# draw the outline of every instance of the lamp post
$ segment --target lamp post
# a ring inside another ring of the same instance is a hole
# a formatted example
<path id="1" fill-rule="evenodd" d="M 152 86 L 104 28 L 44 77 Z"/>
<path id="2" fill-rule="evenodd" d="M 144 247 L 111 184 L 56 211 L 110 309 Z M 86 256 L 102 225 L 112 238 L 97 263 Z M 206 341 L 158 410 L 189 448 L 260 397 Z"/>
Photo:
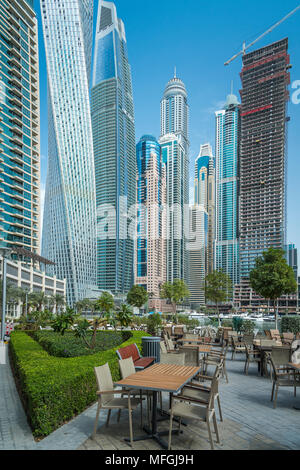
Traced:
<path id="1" fill-rule="evenodd" d="M 1 254 L 3 260 L 2 263 L 2 311 L 1 332 L 1 340 L 2 344 L 4 343 L 5 333 L 5 326 L 6 304 L 6 290 L 7 282 L 6 278 L 7 272 L 7 259 L 10 258 L 12 251 L 10 248 L 6 247 L 1 247 L 0 250 L 0 256 Z"/>

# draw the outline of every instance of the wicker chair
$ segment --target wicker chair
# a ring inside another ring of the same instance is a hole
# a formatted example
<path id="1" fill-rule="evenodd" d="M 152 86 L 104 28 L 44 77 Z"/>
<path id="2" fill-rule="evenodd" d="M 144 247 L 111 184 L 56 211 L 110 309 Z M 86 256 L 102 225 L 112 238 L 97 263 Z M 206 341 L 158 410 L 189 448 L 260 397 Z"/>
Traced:
<path id="1" fill-rule="evenodd" d="M 272 346 L 272 350 L 268 356 L 267 359 L 268 364 L 269 362 L 270 368 L 270 377 L 272 381 L 272 373 L 273 369 L 271 364 L 270 357 L 272 357 L 273 362 L 276 367 L 286 366 L 287 363 L 290 362 L 291 358 L 291 350 L 290 346 Z"/>
<path id="2" fill-rule="evenodd" d="M 107 427 L 109 424 L 111 410 L 127 409 L 129 413 L 130 446 L 134 445 L 133 444 L 132 415 L 132 411 L 140 405 L 141 409 L 141 424 L 142 422 L 142 399 L 133 398 L 132 400 L 130 391 L 127 391 L 128 397 L 126 398 L 115 398 L 115 394 L 119 394 L 124 395 L 124 390 L 115 390 L 113 384 L 111 373 L 107 362 L 105 365 L 94 368 L 98 387 L 97 396 L 98 394 L 98 404 L 94 428 L 92 438 L 94 439 L 96 435 L 100 411 L 104 409 L 108 410 L 106 425 Z"/>
<path id="3" fill-rule="evenodd" d="M 236 353 L 244 353 L 246 352 L 245 345 L 243 342 L 238 342 L 234 336 L 233 335 L 231 339 L 232 341 L 232 355 L 231 360 L 235 359 Z"/>
<path id="4" fill-rule="evenodd" d="M 188 385 L 184 387 L 184 395 L 194 397 L 192 398 L 197 398 L 201 400 L 207 401 L 208 395 L 211 389 L 211 385 L 206 385 L 202 383 L 192 381 Z M 221 406 L 220 399 L 219 388 L 219 381 L 222 371 L 222 362 L 216 368 L 213 376 L 210 376 L 199 374 L 196 378 L 202 382 L 209 381 L 211 382 L 214 378 L 218 381 L 216 383 L 215 394 L 214 399 L 217 399 L 218 407 L 219 409 L 220 421 L 223 421 Z"/>
<path id="5" fill-rule="evenodd" d="M 200 365 L 199 355 L 199 351 L 197 347 L 184 347 L 184 346 L 179 348 L 180 353 L 185 355 L 185 364 L 186 366 L 190 366 L 199 367 Z"/>
<path id="6" fill-rule="evenodd" d="M 214 401 L 217 391 L 218 378 L 214 377 L 211 382 L 211 386 L 210 390 L 207 394 L 205 400 L 185 395 L 184 389 L 180 394 L 172 397 L 170 413 L 169 432 L 168 450 L 171 450 L 172 431 L 173 421 L 173 417 L 179 417 L 179 430 L 180 432 L 181 419 L 184 418 L 196 419 L 207 424 L 209 438 L 212 451 L 214 448 L 213 440 L 209 422 L 213 421 L 214 429 L 218 443 L 220 442 L 218 429 L 214 405 Z M 221 363 L 219 367 L 221 370 Z"/>
<path id="7" fill-rule="evenodd" d="M 244 334 L 243 339 L 244 344 L 247 344 L 250 348 L 253 344 L 254 336 L 253 334 Z"/>
<path id="8" fill-rule="evenodd" d="M 293 343 L 295 335 L 293 334 L 295 333 L 291 333 L 287 332 L 286 333 L 282 333 L 283 343 L 284 344 L 289 344 L 291 345 Z"/>
<path id="9" fill-rule="evenodd" d="M 228 384 L 228 377 L 226 367 L 226 357 L 228 350 L 229 346 L 228 342 L 227 345 L 222 347 L 223 348 L 219 351 L 213 350 L 213 349 L 204 357 L 202 361 L 204 374 L 207 375 L 207 370 L 209 365 L 216 366 L 222 363 L 222 376 L 226 376 L 226 381 Z"/>
<path id="10" fill-rule="evenodd" d="M 255 363 L 261 367 L 262 367 L 261 362 L 261 355 L 260 351 L 255 350 L 251 349 L 247 343 L 245 343 L 246 360 L 245 363 L 244 372 L 247 376 L 248 374 L 249 364 L 251 363 Z M 259 374 L 259 367 L 258 369 L 258 376 Z"/>
<path id="11" fill-rule="evenodd" d="M 286 368 L 286 367 L 282 368 L 278 368 L 275 364 L 273 360 L 271 353 L 269 358 L 273 371 L 273 384 L 272 388 L 271 401 L 273 401 L 274 397 L 274 390 L 275 392 L 275 398 L 274 402 L 273 407 L 276 408 L 277 396 L 279 387 L 294 387 L 294 395 L 296 398 L 296 387 L 300 386 L 300 383 L 298 375 L 296 372 Z"/>
<path id="12" fill-rule="evenodd" d="M 185 365 L 185 355 L 184 353 L 172 354 L 166 353 L 162 353 L 160 356 L 160 363 L 165 364 Z"/>

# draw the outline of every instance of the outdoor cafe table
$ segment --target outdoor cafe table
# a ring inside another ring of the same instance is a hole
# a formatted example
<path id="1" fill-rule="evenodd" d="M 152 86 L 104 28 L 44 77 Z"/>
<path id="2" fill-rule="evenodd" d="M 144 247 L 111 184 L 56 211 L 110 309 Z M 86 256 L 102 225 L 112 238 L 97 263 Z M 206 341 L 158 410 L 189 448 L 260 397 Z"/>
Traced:
<path id="1" fill-rule="evenodd" d="M 271 352 L 272 350 L 272 345 L 268 346 L 261 346 L 259 340 L 254 340 L 253 343 L 254 346 L 260 353 L 261 360 L 261 364 L 258 363 L 258 367 L 260 367 L 261 376 L 263 376 L 266 371 L 266 352 Z M 273 346 L 280 346 L 280 344 L 276 344 L 275 342 Z"/>
<path id="2" fill-rule="evenodd" d="M 211 351 L 212 347 L 211 345 L 193 344 L 184 344 L 183 348 L 191 348 L 195 349 L 197 348 L 199 353 L 209 353 Z"/>
<path id="3" fill-rule="evenodd" d="M 145 435 L 134 438 L 134 441 L 146 440 L 151 438 L 158 442 L 164 449 L 168 448 L 167 442 L 165 442 L 160 436 L 168 435 L 168 431 L 159 432 L 157 428 L 157 396 L 158 392 L 166 392 L 172 394 L 177 393 L 199 373 L 201 369 L 200 367 L 182 366 L 170 364 L 160 364 L 158 363 L 117 382 L 114 384 L 128 389 L 147 390 L 153 392 L 152 417 L 152 428 L 144 427 Z M 172 432 L 174 433 L 178 433 L 178 429 Z"/>

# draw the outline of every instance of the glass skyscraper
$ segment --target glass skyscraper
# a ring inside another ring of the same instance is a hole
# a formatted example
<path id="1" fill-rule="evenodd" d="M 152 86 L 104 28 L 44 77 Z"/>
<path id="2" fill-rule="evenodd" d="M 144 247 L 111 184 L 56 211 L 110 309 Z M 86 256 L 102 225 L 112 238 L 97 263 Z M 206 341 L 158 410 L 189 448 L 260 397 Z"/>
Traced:
<path id="1" fill-rule="evenodd" d="M 38 38 L 38 27 L 32 1 L 18 0 L 0 0 L 0 67 L 1 71 L 0 84 L 0 245 L 8 247 L 18 247 L 39 254 L 40 248 L 40 139 L 39 104 Z"/>
<path id="2" fill-rule="evenodd" d="M 55 271 L 58 276 L 67 279 L 67 300 L 70 305 L 79 300 L 88 296 L 87 290 L 96 283 L 96 258 L 95 183 L 93 157 L 93 148 L 89 93 L 89 84 L 92 46 L 93 0 L 58 0 L 41 0 L 41 8 L 47 64 L 49 109 L 48 114 L 48 169 L 46 187 L 42 247 L 43 255 L 56 263 Z"/>
<path id="3" fill-rule="evenodd" d="M 233 284 L 238 284 L 240 281 L 239 239 L 239 150 L 240 128 L 240 105 L 236 96 L 232 94 L 227 96 L 227 101 L 224 109 L 216 112 L 216 222 L 216 270 L 222 270 L 231 277 Z"/>
<path id="4" fill-rule="evenodd" d="M 189 210 L 188 211 L 189 200 L 189 151 L 188 128 L 189 109 L 187 99 L 187 92 L 184 84 L 176 75 L 167 83 L 161 103 L 161 137 L 159 141 L 162 149 L 162 160 L 166 170 L 166 199 L 169 210 L 169 215 L 167 219 L 167 281 L 172 282 L 176 279 L 188 280 L 188 254 L 186 250 L 184 229 L 185 223 L 188 228 Z M 178 215 L 171 210 L 176 206 L 180 209 Z"/>
<path id="5" fill-rule="evenodd" d="M 135 274 L 135 283 L 143 286 L 147 291 L 152 293 L 154 297 L 159 298 L 160 292 L 160 286 L 166 281 L 165 220 L 165 215 L 163 211 L 163 206 L 166 201 L 166 188 L 165 169 L 161 159 L 161 148 L 155 137 L 148 135 L 144 135 L 137 144 L 137 232 L 136 251 Z"/>
<path id="6" fill-rule="evenodd" d="M 93 69 L 93 79 L 91 97 L 91 104 L 94 150 L 97 213 L 98 227 L 108 222 L 107 235 L 98 233 L 97 248 L 97 268 L 98 288 L 115 292 L 125 293 L 132 287 L 134 272 L 134 240 L 126 234 L 131 220 L 126 216 L 127 212 L 136 202 L 136 153 L 134 111 L 132 91 L 131 71 L 128 59 L 127 47 L 124 24 L 117 16 L 117 12 L 114 3 L 100 0 L 98 14 Z M 107 218 L 107 214 L 112 214 L 112 219 Z M 113 218 L 116 223 L 109 223 Z M 111 231 L 113 224 L 115 230 Z"/>
<path id="7" fill-rule="evenodd" d="M 215 158 L 213 155 L 211 144 L 207 144 L 201 145 L 199 154 L 195 163 L 195 205 L 202 205 L 208 214 L 207 252 L 206 261 L 206 273 L 212 272 L 214 268 L 214 254 L 215 232 Z"/>

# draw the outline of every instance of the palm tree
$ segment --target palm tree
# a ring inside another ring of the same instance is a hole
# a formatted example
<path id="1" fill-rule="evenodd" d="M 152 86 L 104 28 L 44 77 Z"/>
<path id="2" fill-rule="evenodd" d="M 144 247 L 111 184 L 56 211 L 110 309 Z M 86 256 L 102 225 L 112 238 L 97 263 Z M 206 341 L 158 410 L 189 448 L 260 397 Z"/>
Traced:
<path id="1" fill-rule="evenodd" d="M 102 322 L 108 320 L 106 320 L 115 306 L 113 296 L 108 292 L 103 292 L 100 298 L 94 303 L 95 309 L 95 310 L 99 311 L 102 317 Z M 101 322 L 99 318 L 94 319 L 93 328 L 94 326 L 92 341 L 92 348 L 94 348 L 96 343 L 96 337 L 97 329 Z"/>
<path id="2" fill-rule="evenodd" d="M 30 299 L 32 306 L 34 306 L 38 311 L 42 311 L 43 306 L 46 304 L 47 304 L 48 298 L 44 292 L 42 291 L 37 291 L 29 294 Z"/>
<path id="3" fill-rule="evenodd" d="M 131 324 L 133 319 L 133 315 L 132 311 L 128 305 L 124 304 L 123 303 L 117 313 L 117 319 L 119 322 L 121 326 L 121 328 L 126 327 L 127 327 Z"/>
<path id="4" fill-rule="evenodd" d="M 61 307 L 65 305 L 65 299 L 63 295 L 59 294 L 55 294 L 50 297 L 50 304 L 52 308 L 52 313 L 54 313 L 54 308 L 56 313 L 59 313 L 60 309 L 59 307 Z"/>

